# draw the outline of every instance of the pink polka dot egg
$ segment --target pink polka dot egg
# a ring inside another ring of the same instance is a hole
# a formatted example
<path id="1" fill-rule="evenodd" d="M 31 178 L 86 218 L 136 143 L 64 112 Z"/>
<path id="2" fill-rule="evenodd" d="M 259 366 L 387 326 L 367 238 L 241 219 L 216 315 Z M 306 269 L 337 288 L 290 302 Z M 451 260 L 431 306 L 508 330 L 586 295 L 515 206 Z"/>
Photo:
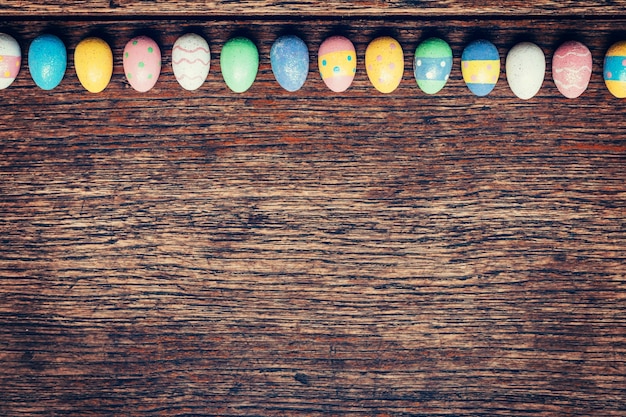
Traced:
<path id="1" fill-rule="evenodd" d="M 382 36 L 371 41 L 366 50 L 365 57 L 366 72 L 371 83 L 380 93 L 391 93 L 398 87 L 401 81 L 404 70 L 404 58 L 402 48 L 398 41 L 391 37 L 387 36 Z"/>
<path id="2" fill-rule="evenodd" d="M 132 88 L 139 92 L 146 92 L 153 88 L 156 83 L 161 71 L 161 52 L 156 42 L 152 39 L 146 36 L 139 36 L 132 39 L 126 44 L 123 54 L 123 65 L 125 74 L 128 81 Z"/>

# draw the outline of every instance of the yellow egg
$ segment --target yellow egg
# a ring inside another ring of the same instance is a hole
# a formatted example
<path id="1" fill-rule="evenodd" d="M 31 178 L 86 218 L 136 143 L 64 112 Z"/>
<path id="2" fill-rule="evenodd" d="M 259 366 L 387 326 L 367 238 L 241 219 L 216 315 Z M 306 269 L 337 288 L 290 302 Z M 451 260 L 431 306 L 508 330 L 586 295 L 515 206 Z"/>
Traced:
<path id="1" fill-rule="evenodd" d="M 399 85 L 401 81 L 404 69 L 404 60 L 402 48 L 397 40 L 387 36 L 374 39 L 368 46 L 365 55 L 365 64 L 368 77 L 373 86 L 379 91 L 383 93 L 389 93 L 395 90 Z"/>
<path id="2" fill-rule="evenodd" d="M 86 90 L 93 93 L 97 93 L 103 91 L 109 83 L 113 72 L 113 56 L 110 46 L 102 39 L 92 37 L 84 39 L 77 45 L 74 56 L 74 61 L 76 73 L 80 82 Z"/>

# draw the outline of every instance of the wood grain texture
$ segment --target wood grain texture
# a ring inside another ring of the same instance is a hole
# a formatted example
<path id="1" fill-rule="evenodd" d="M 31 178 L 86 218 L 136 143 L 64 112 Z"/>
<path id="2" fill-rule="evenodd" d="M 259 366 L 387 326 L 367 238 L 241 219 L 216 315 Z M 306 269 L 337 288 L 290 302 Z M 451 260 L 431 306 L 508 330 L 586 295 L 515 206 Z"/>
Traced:
<path id="1" fill-rule="evenodd" d="M 25 64 L 15 84 L 0 93 L 0 415 L 335 416 L 623 416 L 626 412 L 626 101 L 611 97 L 601 79 L 602 56 L 612 42 L 623 37 L 626 20 L 508 19 L 416 21 L 382 19 L 273 21 L 269 20 L 8 21 L 0 26 L 20 40 L 24 52 L 33 38 L 46 30 L 59 34 L 70 48 L 70 66 L 59 88 L 45 93 L 34 86 Z M 503 56 L 520 39 L 536 41 L 546 53 L 549 69 L 552 53 L 564 39 L 579 39 L 590 47 L 595 61 L 589 91 L 574 101 L 559 95 L 549 72 L 538 96 L 527 102 L 514 98 L 503 75 L 492 94 L 483 98 L 472 96 L 462 82 L 458 61 L 464 45 L 480 35 L 493 40 Z M 412 54 L 419 42 L 434 33 L 450 41 L 456 61 L 449 83 L 436 97 L 422 95 L 412 77 Z M 331 93 L 319 78 L 315 61 L 317 46 L 331 33 L 343 33 L 355 42 L 359 62 L 354 86 L 342 95 Z M 398 90 L 389 95 L 378 94 L 368 82 L 362 61 L 367 43 L 381 32 L 396 36 L 405 50 L 405 76 Z M 163 73 L 153 91 L 137 94 L 125 82 L 120 55 L 125 42 L 138 32 L 155 36 L 164 51 Z M 115 68 L 111 85 L 97 96 L 83 91 L 73 71 L 72 52 L 79 40 L 94 33 L 106 38 L 114 48 Z M 220 76 L 220 46 L 234 33 L 248 33 L 260 47 L 261 65 L 256 83 L 244 95 L 229 92 Z M 200 91 L 188 92 L 178 86 L 171 69 L 171 48 L 176 38 L 191 29 L 207 37 L 213 53 L 210 76 Z M 311 47 L 311 73 L 299 93 L 286 93 L 273 79 L 268 56 L 274 38 L 293 30 Z"/>
<path id="2" fill-rule="evenodd" d="M 438 16 L 456 17 L 493 16 L 516 16 L 523 17 L 536 16 L 587 17 L 600 16 L 609 17 L 624 16 L 626 12 L 626 0 L 589 1 L 585 0 L 553 0 L 533 1 L 513 0 L 504 2 L 500 0 L 357 0 L 350 1 L 336 0 L 319 1 L 315 0 L 296 1 L 246 0 L 239 1 L 225 0 L 208 1 L 204 0 L 150 0 L 98 0 L 86 2 L 82 0 L 50 0 L 40 1 L 4 0 L 0 6 L 0 15 L 23 18 L 41 17 L 90 16 L 136 17 L 161 16 L 193 18 L 204 17 L 243 17 L 254 18 L 270 16 L 274 18 L 279 16 L 294 17 L 371 17 L 376 18 L 397 16 L 431 18 Z"/>

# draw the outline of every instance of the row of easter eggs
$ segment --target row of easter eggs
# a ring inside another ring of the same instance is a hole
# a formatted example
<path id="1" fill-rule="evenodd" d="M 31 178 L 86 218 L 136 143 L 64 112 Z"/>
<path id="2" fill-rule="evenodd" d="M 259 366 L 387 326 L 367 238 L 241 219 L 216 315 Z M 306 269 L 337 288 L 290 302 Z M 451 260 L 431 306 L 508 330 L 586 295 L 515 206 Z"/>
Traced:
<path id="1" fill-rule="evenodd" d="M 533 43 L 523 42 L 516 45 L 508 52 L 505 65 L 507 81 L 513 93 L 521 99 L 530 99 L 539 91 L 544 81 L 546 62 L 543 50 Z M 578 41 L 567 41 L 553 53 L 552 74 L 556 86 L 565 97 L 576 98 L 586 90 L 592 73 L 592 58 L 589 49 Z M 390 93 L 399 86 L 404 72 L 404 56 L 400 43 L 391 37 L 383 36 L 370 41 L 365 53 L 366 72 L 373 86 L 382 93 Z M 209 73 L 211 55 L 207 40 L 194 33 L 188 33 L 177 39 L 172 50 L 172 67 L 177 81 L 185 90 L 196 90 L 203 84 Z M 463 51 L 461 59 L 461 70 L 464 81 L 471 92 L 478 96 L 485 96 L 494 89 L 500 74 L 500 58 L 498 50 L 490 41 L 482 39 L 470 43 Z M 331 91 L 340 92 L 347 90 L 354 79 L 357 67 L 357 58 L 354 46 L 350 40 L 342 36 L 332 36 L 319 45 L 318 64 L 321 77 Z M 420 89 L 427 94 L 436 94 L 444 87 L 451 73 L 453 61 L 452 51 L 447 42 L 438 38 L 429 38 L 417 46 L 414 59 L 414 75 Z M 298 36 L 286 35 L 277 39 L 271 47 L 270 60 L 273 73 L 278 83 L 287 91 L 296 91 L 303 86 L 309 71 L 309 53 L 306 45 Z M 29 71 L 36 85 L 45 90 L 54 89 L 64 77 L 67 63 L 67 53 L 64 43 L 55 35 L 43 34 L 32 41 L 28 53 Z M 238 93 L 245 92 L 255 81 L 259 65 L 259 56 L 256 44 L 244 37 L 235 37 L 225 42 L 220 55 L 221 72 L 225 82 L 231 90 Z M 156 83 L 161 70 L 161 53 L 158 44 L 148 36 L 138 36 L 128 41 L 123 52 L 123 68 L 129 84 L 139 92 L 149 91 Z M 86 90 L 96 93 L 105 89 L 111 78 L 113 70 L 113 56 L 110 46 L 102 39 L 91 37 L 81 41 L 75 49 L 74 61 L 77 77 Z M 609 91 L 618 98 L 626 98 L 626 40 L 613 45 L 606 54 L 604 62 L 604 80 Z M 17 77 L 21 63 L 21 50 L 16 40 L 9 35 L 0 33 L 0 89 L 8 87 Z"/>

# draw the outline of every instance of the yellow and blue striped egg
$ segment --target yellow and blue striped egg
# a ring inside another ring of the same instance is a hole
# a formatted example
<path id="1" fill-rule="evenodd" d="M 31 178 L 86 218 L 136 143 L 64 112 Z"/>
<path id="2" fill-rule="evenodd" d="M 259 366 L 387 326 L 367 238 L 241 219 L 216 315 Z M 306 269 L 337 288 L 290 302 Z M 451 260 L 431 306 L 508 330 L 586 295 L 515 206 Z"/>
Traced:
<path id="1" fill-rule="evenodd" d="M 467 86 L 471 92 L 478 96 L 486 96 L 493 90 L 498 80 L 500 72 L 500 58 L 497 48 L 490 42 L 486 40 L 476 40 L 468 45 L 463 51 L 461 61 L 461 66 L 463 78 Z"/>
<path id="2" fill-rule="evenodd" d="M 611 46 L 605 55 L 604 64 L 604 69 L 603 74 L 605 83 L 610 93 L 618 98 L 626 98 L 626 41 L 619 41 Z"/>

